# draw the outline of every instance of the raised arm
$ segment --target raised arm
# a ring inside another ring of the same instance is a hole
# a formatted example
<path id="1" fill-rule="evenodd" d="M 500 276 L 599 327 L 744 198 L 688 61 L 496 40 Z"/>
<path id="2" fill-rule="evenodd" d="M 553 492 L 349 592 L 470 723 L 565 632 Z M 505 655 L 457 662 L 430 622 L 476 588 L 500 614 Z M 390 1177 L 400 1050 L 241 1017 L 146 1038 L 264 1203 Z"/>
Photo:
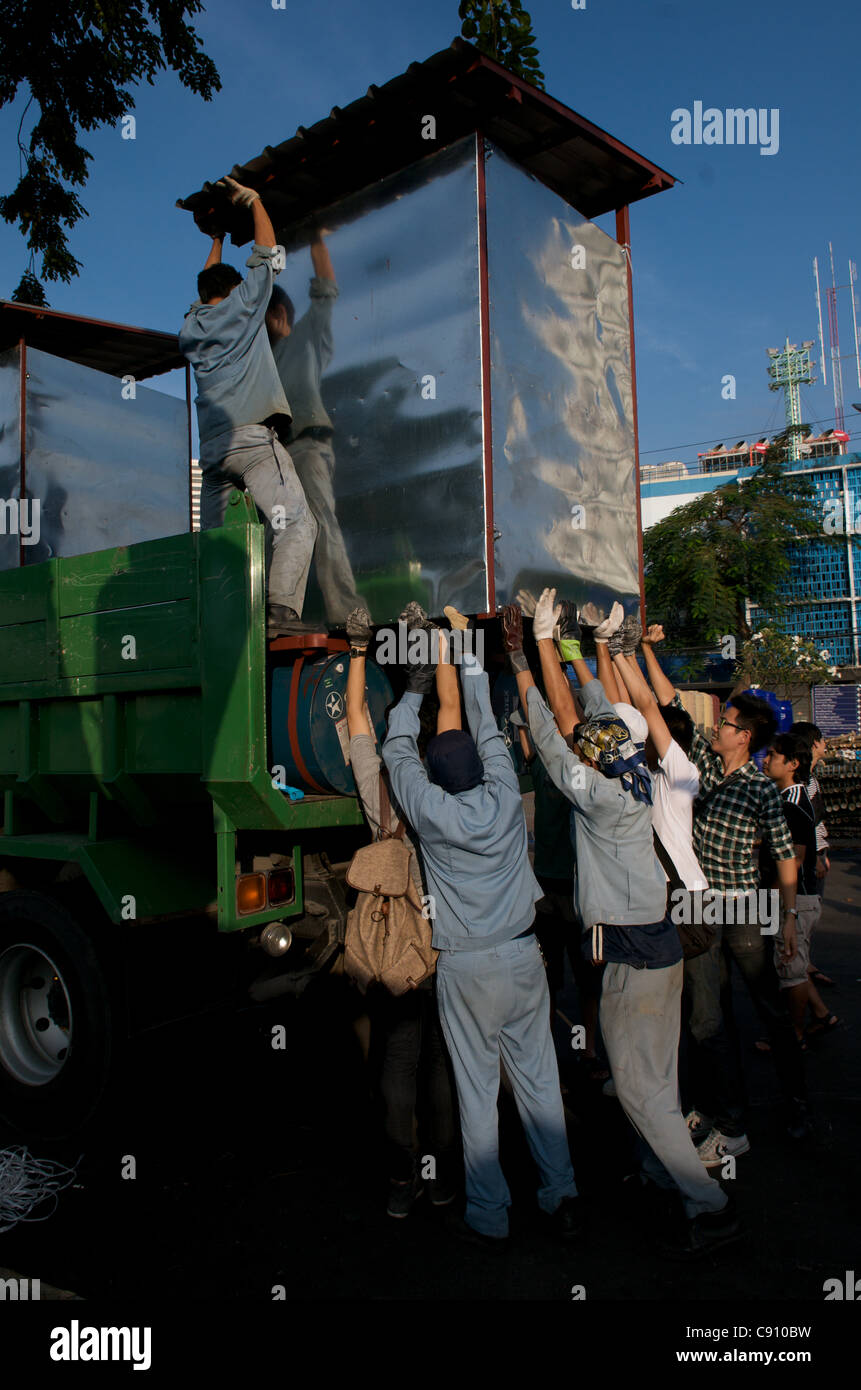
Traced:
<path id="1" fill-rule="evenodd" d="M 264 248 L 274 247 L 277 243 L 273 226 L 270 218 L 264 207 L 259 193 L 255 190 L 240 184 L 230 176 L 226 176 L 216 185 L 224 188 L 227 192 L 232 204 L 250 209 L 252 217 L 255 243 Z"/>
<path id="2" fill-rule="evenodd" d="M 568 680 L 561 668 L 554 638 L 554 631 L 562 615 L 562 605 L 556 603 L 556 589 L 545 589 L 537 603 L 533 619 L 533 635 L 537 644 L 546 694 L 560 733 L 563 737 L 569 735 L 578 721 L 572 693 Z M 591 674 L 580 656 L 579 644 L 575 640 L 570 658 L 579 680 L 583 685 L 583 676 L 578 668 L 582 667 L 588 680 L 592 679 Z"/>
<path id="3" fill-rule="evenodd" d="M 644 678 L 635 657 L 628 657 L 619 652 L 613 659 L 614 666 L 626 690 L 632 704 L 645 716 L 653 742 L 660 758 L 664 758 L 672 741 L 672 737 L 655 699 Z"/>
<path id="4" fill-rule="evenodd" d="M 436 688 L 439 704 L 436 730 L 437 734 L 462 728 L 460 691 L 456 668 L 451 659 L 451 645 L 444 629 L 438 629 L 439 647 L 439 658 L 436 674 Z M 461 618 L 464 630 L 468 625 L 467 620 L 455 610 L 450 608 L 445 611 L 454 628 L 456 619 L 451 615 L 456 614 L 459 628 Z"/>
<path id="5" fill-rule="evenodd" d="M 346 708 L 349 738 L 362 734 L 374 735 L 366 714 L 366 655 L 372 632 L 369 610 L 360 607 L 351 612 L 346 621 L 346 630 L 350 643 L 350 661 L 346 692 Z"/>
<path id="6" fill-rule="evenodd" d="M 652 624 L 642 636 L 642 648 L 650 681 L 658 704 L 665 705 L 672 703 L 676 694 L 675 687 L 663 671 L 654 649 L 654 645 L 664 640 L 664 631 L 661 624 Z"/>
<path id="7" fill-rule="evenodd" d="M 216 264 L 220 264 L 222 260 L 223 244 L 225 238 L 221 235 L 215 235 L 212 240 L 212 245 L 206 260 L 204 268 L 205 270 Z"/>
<path id="8" fill-rule="evenodd" d="M 314 240 L 310 243 L 310 254 L 315 275 L 319 278 L 337 282 L 327 243 L 323 240 L 323 232 L 321 228 L 315 234 Z"/>

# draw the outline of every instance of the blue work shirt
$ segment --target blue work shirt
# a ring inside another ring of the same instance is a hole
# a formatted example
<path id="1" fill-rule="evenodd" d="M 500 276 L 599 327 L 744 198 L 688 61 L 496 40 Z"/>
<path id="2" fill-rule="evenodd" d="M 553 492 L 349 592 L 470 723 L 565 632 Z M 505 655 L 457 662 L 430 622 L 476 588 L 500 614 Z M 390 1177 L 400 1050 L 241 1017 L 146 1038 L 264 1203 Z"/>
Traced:
<path id="1" fill-rule="evenodd" d="M 535 904 L 544 895 L 529 865 L 526 826 L 518 778 L 511 757 L 491 710 L 488 679 L 474 655 L 466 652 L 461 666 L 465 713 L 484 768 L 484 780 L 476 787 L 453 796 L 431 782 L 416 748 L 422 694 L 406 692 L 390 716 L 389 731 L 382 749 L 394 796 L 420 841 L 429 894 L 434 898 L 433 945 L 440 950 L 478 950 L 498 946 L 530 928 L 535 916 Z"/>
<path id="2" fill-rule="evenodd" d="M 528 690 L 527 710 L 532 741 L 551 779 L 572 804 L 571 827 L 576 856 L 574 903 L 590 942 L 589 955 L 604 960 L 654 968 L 674 964 L 683 957 L 678 932 L 666 916 L 666 878 L 655 855 L 650 808 L 623 787 L 619 779 L 606 777 L 580 760 L 560 735 L 554 718 L 535 686 Z M 619 719 L 599 680 L 591 680 L 578 692 L 585 720 L 601 715 Z"/>
<path id="3" fill-rule="evenodd" d="M 308 427 L 332 428 L 332 422 L 324 406 L 320 392 L 321 378 L 333 355 L 332 309 L 339 292 L 336 283 L 330 279 L 314 276 L 310 282 L 310 307 L 296 323 L 289 335 L 276 341 L 271 348 L 284 391 L 289 399 L 293 417 L 292 437 L 296 438 Z"/>
<path id="4" fill-rule="evenodd" d="M 250 273 L 218 304 L 195 303 L 188 312 L 179 335 L 179 348 L 194 369 L 197 391 L 196 402 L 201 444 L 226 431 L 249 425 L 259 425 L 275 416 L 282 416 L 285 429 L 292 413 L 275 365 L 266 329 L 265 316 L 271 294 L 274 274 L 272 263 L 277 254 L 283 262 L 283 248 L 255 245 L 246 264 Z"/>

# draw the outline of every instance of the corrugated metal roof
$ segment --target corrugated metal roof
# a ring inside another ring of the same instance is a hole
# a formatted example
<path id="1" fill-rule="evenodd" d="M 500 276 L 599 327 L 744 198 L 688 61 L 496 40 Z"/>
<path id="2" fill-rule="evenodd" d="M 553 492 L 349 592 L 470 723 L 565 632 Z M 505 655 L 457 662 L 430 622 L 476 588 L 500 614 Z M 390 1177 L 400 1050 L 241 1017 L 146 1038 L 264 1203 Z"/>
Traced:
<path id="1" fill-rule="evenodd" d="M 371 86 L 365 96 L 343 108 L 334 107 L 328 117 L 275 146 L 266 146 L 259 156 L 230 170 L 232 177 L 265 193 L 267 207 L 279 234 L 347 195 L 356 192 L 477 130 L 590 219 L 674 186 L 675 178 L 561 103 L 517 77 L 460 38 L 447 48 L 380 87 Z M 222 175 L 215 172 L 213 180 L 176 204 L 203 217 L 214 211 L 237 245 L 251 237 L 251 216 L 233 209 L 213 183 Z M 423 117 L 436 118 L 436 140 L 422 138 Z"/>
<path id="2" fill-rule="evenodd" d="M 60 313 L 44 308 L 0 300 L 0 351 L 16 345 L 21 338 L 30 346 L 115 376 L 131 375 L 140 380 L 184 366 L 184 359 L 179 351 L 177 335 Z"/>

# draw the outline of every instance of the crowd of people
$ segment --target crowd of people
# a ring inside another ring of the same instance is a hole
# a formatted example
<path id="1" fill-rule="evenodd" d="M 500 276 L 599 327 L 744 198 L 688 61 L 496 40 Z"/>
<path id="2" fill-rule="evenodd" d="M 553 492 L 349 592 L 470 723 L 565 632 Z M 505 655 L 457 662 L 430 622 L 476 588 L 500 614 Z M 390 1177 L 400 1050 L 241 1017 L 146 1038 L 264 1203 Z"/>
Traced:
<path id="1" fill-rule="evenodd" d="M 414 871 L 433 906 L 436 976 L 403 997 L 385 999 L 372 1016 L 384 1040 L 381 1088 L 391 1157 L 388 1212 L 405 1218 L 425 1188 L 433 1205 L 448 1206 L 457 1196 L 457 1148 L 463 1149 L 465 1215 L 450 1222 L 460 1237 L 491 1250 L 506 1249 L 511 1198 L 500 1163 L 497 1105 L 501 1077 L 513 1096 L 539 1176 L 538 1205 L 566 1243 L 581 1239 L 586 1221 L 574 1177 L 551 1022 L 567 954 L 579 992 L 584 1056 L 594 1078 L 616 1099 L 636 1132 L 642 1194 L 677 1205 L 679 1221 L 662 1242 L 667 1255 L 693 1259 L 743 1234 L 734 1199 L 722 1184 L 749 1149 L 743 1060 L 732 1010 L 731 974 L 734 963 L 757 1011 L 783 1099 L 785 1133 L 799 1141 L 812 1131 L 803 1058 L 809 1036 L 837 1025 L 815 986 L 810 946 L 829 860 L 822 808 L 812 769 L 825 750 L 820 730 L 807 723 L 780 735 L 769 703 L 751 693 L 733 692 L 710 743 L 695 726 L 656 656 L 663 632 L 614 605 L 608 617 L 588 604 L 582 611 L 546 589 L 537 602 L 524 592 L 500 613 L 503 643 L 521 702 L 512 719 L 535 788 L 534 863 L 530 859 L 522 793 L 512 752 L 492 713 L 487 674 L 468 650 L 455 665 L 442 635 L 439 659 L 410 664 L 404 696 L 391 710 L 380 757 L 365 707 L 365 664 L 373 630 L 366 609 L 349 614 L 348 718 L 355 783 L 374 836 L 381 834 L 381 784 L 417 851 Z M 540 669 L 533 673 L 524 650 L 523 615 L 530 616 Z M 434 729 L 422 726 L 422 702 L 432 689 L 439 700 Z M 408 626 L 436 627 L 414 602 L 401 616 Z M 583 630 L 594 637 L 597 677 L 581 656 Z M 445 609 L 455 629 L 468 622 L 455 609 Z"/>
<path id="2" fill-rule="evenodd" d="M 731 973 L 735 965 L 756 1009 L 783 1096 L 787 1134 L 801 1140 L 812 1128 L 803 1066 L 808 1039 L 838 1026 L 816 985 L 830 983 L 810 962 L 828 848 L 813 767 L 825 751 L 820 730 L 805 722 L 780 735 L 769 703 L 749 692 L 733 692 L 711 742 L 695 727 L 655 654 L 664 633 L 614 604 L 609 614 L 525 593 L 501 611 L 502 638 L 521 702 L 512 722 L 535 789 L 534 863 L 530 858 L 523 797 L 511 750 L 493 715 L 487 675 L 470 649 L 455 662 L 450 644 L 415 602 L 401 616 L 441 641 L 442 657 L 411 662 L 404 695 L 391 712 L 381 757 L 365 704 L 365 672 L 373 625 L 357 591 L 334 510 L 332 425 L 320 395 L 321 375 L 332 354 L 331 308 L 338 291 L 331 259 L 320 233 L 311 242 L 310 307 L 297 323 L 292 301 L 273 283 L 284 259 L 259 193 L 226 177 L 221 188 L 253 220 L 254 242 L 246 278 L 222 262 L 223 230 L 201 224 L 213 241 L 179 343 L 195 371 L 202 475 L 202 527 L 220 525 L 233 487 L 248 490 L 268 530 L 267 628 L 270 638 L 303 634 L 302 610 L 313 551 L 330 624 L 345 625 L 351 644 L 347 699 L 351 762 L 358 794 L 375 839 L 402 821 L 418 892 L 431 903 L 436 972 L 399 996 L 377 987 L 373 1020 L 383 1039 L 382 1092 L 389 1157 L 388 1214 L 404 1219 L 427 1185 L 431 1203 L 447 1208 L 456 1198 L 462 1153 L 466 1204 L 459 1235 L 495 1251 L 507 1245 L 510 1194 L 499 1160 L 497 1104 L 501 1074 L 512 1093 L 539 1176 L 538 1204 L 566 1242 L 579 1239 L 585 1225 L 573 1169 L 552 1029 L 553 999 L 563 985 L 566 953 L 579 991 L 584 1062 L 617 1100 L 637 1133 L 645 1189 L 672 1194 L 685 1217 L 672 1253 L 691 1258 L 740 1234 L 736 1204 L 719 1181 L 749 1149 L 744 1071 L 732 1007 Z M 531 619 L 540 670 L 533 673 L 524 650 L 523 615 Z M 423 697 L 433 688 L 439 700 L 434 729 L 422 728 Z M 595 638 L 597 677 L 581 656 L 583 629 Z M 447 608 L 452 631 L 465 631 L 468 619 Z"/>

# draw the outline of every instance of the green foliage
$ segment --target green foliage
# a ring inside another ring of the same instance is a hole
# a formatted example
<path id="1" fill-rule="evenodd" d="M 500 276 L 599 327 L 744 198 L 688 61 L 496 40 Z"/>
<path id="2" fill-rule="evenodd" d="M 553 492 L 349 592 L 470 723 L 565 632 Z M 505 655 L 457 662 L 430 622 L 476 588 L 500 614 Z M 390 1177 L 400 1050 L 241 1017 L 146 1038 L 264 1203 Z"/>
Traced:
<path id="1" fill-rule="evenodd" d="M 531 17 L 518 0 L 462 0 L 459 6 L 459 15 L 462 20 L 462 36 L 474 43 L 481 52 L 540 89 L 544 89 L 543 73 L 539 65 L 535 38 L 531 28 Z"/>
<path id="2" fill-rule="evenodd" d="M 23 275 L 11 297 L 13 302 L 26 304 L 44 308 L 50 306 L 42 285 L 31 269 L 27 269 Z"/>
<path id="3" fill-rule="evenodd" d="M 780 631 L 775 626 L 765 626 L 745 642 L 737 665 L 738 675 L 744 674 L 751 687 L 774 691 L 780 698 L 788 698 L 791 686 L 802 685 L 810 686 L 831 683 L 838 672 L 838 667 L 829 665 L 830 652 L 818 648 L 815 643 Z"/>
<path id="4" fill-rule="evenodd" d="M 810 538 L 825 539 L 815 499 L 815 488 L 804 476 L 767 459 L 751 477 L 727 483 L 678 508 L 644 534 L 647 603 L 650 621 L 662 621 L 675 643 L 681 646 L 717 642 L 723 635 L 750 636 L 745 604 L 747 599 L 778 617 L 782 606 L 778 587 L 790 568 L 791 544 Z"/>
<path id="5" fill-rule="evenodd" d="M 0 214 L 6 222 L 18 224 L 32 255 L 41 255 L 41 276 L 68 283 L 79 271 L 80 262 L 71 254 L 66 233 L 87 213 L 74 191 L 87 183 L 91 154 L 79 142 L 79 133 L 115 123 L 135 105 L 129 87 L 145 80 L 152 86 L 159 70 L 171 67 L 185 87 L 208 101 L 221 86 L 216 67 L 200 48 L 198 37 L 185 18 L 202 11 L 201 0 L 68 0 L 47 7 L 42 0 L 5 0 L 0 13 L 0 108 L 13 102 L 22 84 L 29 93 L 18 130 L 20 179 L 13 191 L 0 199 Z M 32 104 L 39 114 L 25 144 L 20 134 Z M 19 290 L 30 275 L 29 294 L 39 282 L 31 271 L 23 277 Z"/>

